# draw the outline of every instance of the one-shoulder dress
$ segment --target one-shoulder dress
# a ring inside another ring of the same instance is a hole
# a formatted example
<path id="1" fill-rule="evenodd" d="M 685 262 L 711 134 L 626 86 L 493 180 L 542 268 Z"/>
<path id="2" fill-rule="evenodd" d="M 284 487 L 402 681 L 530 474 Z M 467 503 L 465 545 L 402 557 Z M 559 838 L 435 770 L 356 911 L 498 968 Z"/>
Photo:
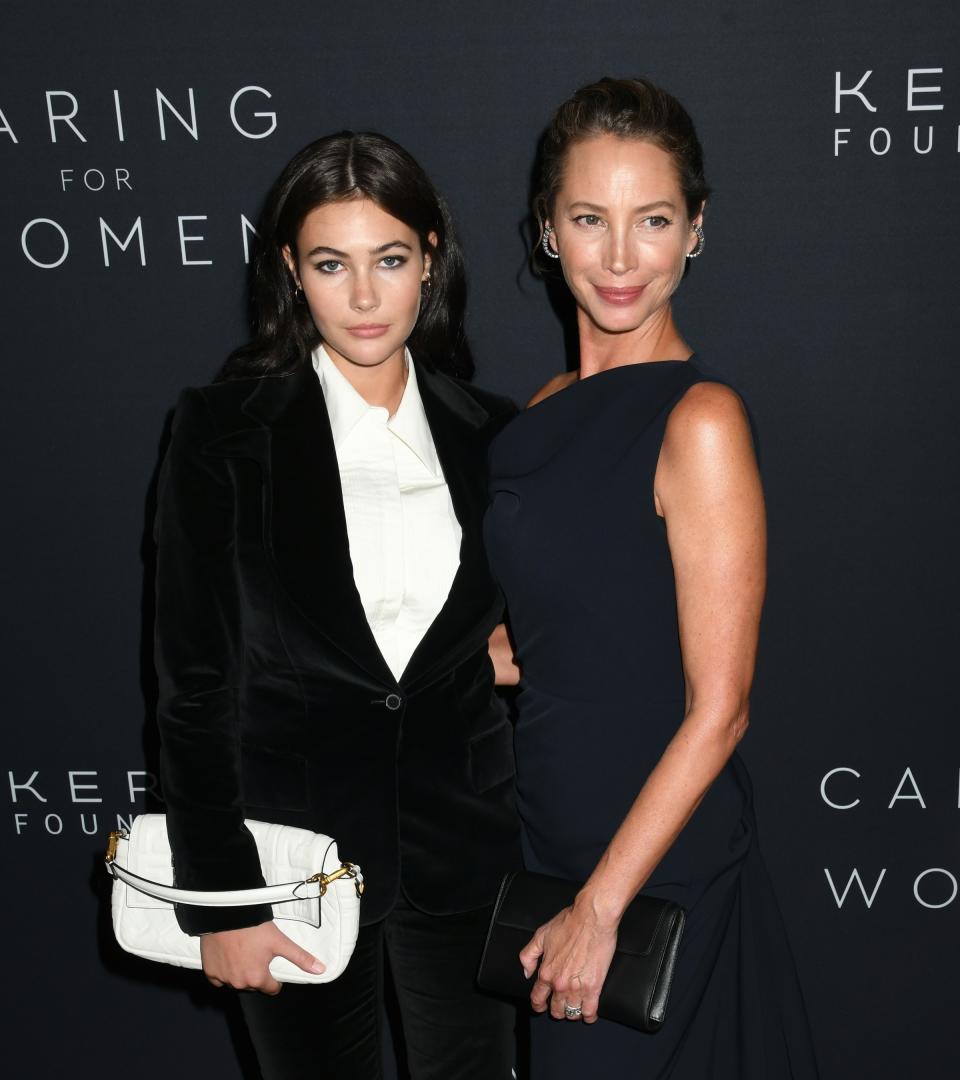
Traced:
<path id="1" fill-rule="evenodd" d="M 624 365 L 582 379 L 525 411 L 503 430 L 491 447 L 491 502 L 484 525 L 490 562 L 505 594 L 522 677 L 516 732 L 517 784 L 527 869 L 581 881 L 590 874 L 685 715 L 674 576 L 665 525 L 654 508 L 654 476 L 668 416 L 687 389 L 699 381 L 722 381 L 693 359 Z M 591 1025 L 539 1016 L 531 1020 L 531 1080 L 595 1077 L 686 1080 L 811 1080 L 818 1076 L 804 1006 L 782 919 L 758 848 L 749 775 L 736 752 L 642 891 L 678 901 L 688 913 L 665 1025 L 653 1036 L 604 1020 Z"/>

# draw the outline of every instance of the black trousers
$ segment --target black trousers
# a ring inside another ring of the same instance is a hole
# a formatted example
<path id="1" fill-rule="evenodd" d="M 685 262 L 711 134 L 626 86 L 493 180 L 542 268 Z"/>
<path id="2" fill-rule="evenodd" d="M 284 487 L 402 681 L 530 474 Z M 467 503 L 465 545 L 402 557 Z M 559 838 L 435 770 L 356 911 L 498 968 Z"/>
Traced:
<path id="1" fill-rule="evenodd" d="M 329 1080 L 382 1080 L 384 961 L 387 953 L 399 1004 L 411 1080 L 510 1080 L 515 1057 L 515 1008 L 478 991 L 474 982 L 491 908 L 443 917 L 423 914 L 402 898 L 384 921 L 361 928 L 354 954 L 342 976 L 330 984 L 307 986 L 287 984 L 276 998 L 254 992 L 240 995 L 245 1020 L 257 1053 L 264 1080 L 297 1080 L 322 1076 Z"/>

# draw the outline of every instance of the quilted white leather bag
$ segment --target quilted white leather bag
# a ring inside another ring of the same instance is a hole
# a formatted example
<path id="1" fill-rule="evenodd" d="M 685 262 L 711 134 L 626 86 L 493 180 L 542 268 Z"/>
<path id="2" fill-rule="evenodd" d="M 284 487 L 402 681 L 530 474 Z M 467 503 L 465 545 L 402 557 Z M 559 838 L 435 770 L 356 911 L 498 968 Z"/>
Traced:
<path id="1" fill-rule="evenodd" d="M 327 983 L 337 978 L 344 970 L 356 944 L 359 926 L 360 900 L 364 886 L 360 867 L 339 860 L 336 842 L 329 837 L 298 828 L 249 820 L 244 823 L 254 837 L 265 881 L 278 883 L 248 890 L 201 892 L 175 888 L 165 814 L 142 814 L 135 818 L 130 829 L 110 833 L 105 863 L 113 878 L 112 915 L 115 936 L 122 949 L 145 958 L 187 968 L 201 969 L 200 938 L 183 933 L 176 920 L 173 903 L 218 907 L 272 904 L 275 921 L 284 934 L 325 964 L 326 970 L 318 975 L 304 971 L 281 956 L 273 958 L 269 971 L 281 983 Z"/>

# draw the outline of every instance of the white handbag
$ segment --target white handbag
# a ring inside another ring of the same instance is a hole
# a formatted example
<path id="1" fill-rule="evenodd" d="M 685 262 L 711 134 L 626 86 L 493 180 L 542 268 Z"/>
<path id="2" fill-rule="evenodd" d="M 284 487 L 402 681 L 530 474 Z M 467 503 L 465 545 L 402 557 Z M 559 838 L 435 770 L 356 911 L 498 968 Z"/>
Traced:
<path id="1" fill-rule="evenodd" d="M 187 968 L 201 969 L 200 937 L 185 934 L 177 924 L 173 903 L 217 907 L 272 904 L 275 921 L 284 934 L 325 964 L 326 970 L 319 975 L 306 972 L 282 957 L 274 957 L 269 971 L 281 983 L 327 983 L 337 978 L 344 970 L 356 944 L 359 927 L 360 900 L 364 886 L 360 867 L 339 860 L 336 842 L 329 837 L 298 828 L 250 820 L 244 822 L 255 840 L 265 881 L 278 883 L 247 890 L 200 892 L 173 888 L 173 867 L 164 814 L 145 814 L 135 817 L 130 830 L 110 832 L 105 860 L 108 872 L 113 876 L 112 915 L 115 936 L 122 949 L 145 958 Z"/>

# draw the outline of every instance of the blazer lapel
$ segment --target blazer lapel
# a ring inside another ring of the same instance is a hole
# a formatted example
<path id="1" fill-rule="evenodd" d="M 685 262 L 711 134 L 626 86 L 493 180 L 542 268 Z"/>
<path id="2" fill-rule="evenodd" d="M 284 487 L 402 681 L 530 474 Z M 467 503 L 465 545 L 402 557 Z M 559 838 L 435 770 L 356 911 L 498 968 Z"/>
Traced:
<path id="1" fill-rule="evenodd" d="M 481 537 L 482 519 L 487 502 L 487 446 L 480 432 L 490 418 L 488 412 L 457 384 L 425 368 L 417 363 L 417 379 L 425 412 L 456 515 L 462 529 L 460 564 L 444 605 L 418 645 L 400 679 L 401 685 L 408 690 L 438 669 L 451 667 L 477 649 L 483 638 L 483 625 L 490 607 L 497 602 L 497 594 L 491 582 Z"/>
<path id="2" fill-rule="evenodd" d="M 249 443 L 266 441 L 268 452 L 263 462 L 268 552 L 280 581 L 291 602 L 319 632 L 381 683 L 396 684 L 371 632 L 354 581 L 336 453 L 322 389 L 309 362 L 286 376 L 262 378 L 243 405 L 243 412 L 261 425 L 258 431 L 226 437 L 231 445 L 244 435 Z M 239 447 L 227 445 L 220 450 L 235 454 Z"/>
<path id="3" fill-rule="evenodd" d="M 268 554 L 289 600 L 326 639 L 383 684 L 397 685 L 370 629 L 354 581 L 337 458 L 323 392 L 309 362 L 288 375 L 262 377 L 241 408 L 256 426 L 212 441 L 205 449 L 220 456 L 252 458 L 259 462 L 263 473 Z M 417 364 L 418 387 L 455 513 L 462 529 L 460 564 L 444 605 L 415 650 L 399 682 L 407 692 L 439 670 L 452 667 L 482 645 L 490 611 L 500 600 L 492 583 L 481 538 L 482 517 L 487 503 L 487 445 L 482 433 L 490 414 L 455 382 Z"/>

